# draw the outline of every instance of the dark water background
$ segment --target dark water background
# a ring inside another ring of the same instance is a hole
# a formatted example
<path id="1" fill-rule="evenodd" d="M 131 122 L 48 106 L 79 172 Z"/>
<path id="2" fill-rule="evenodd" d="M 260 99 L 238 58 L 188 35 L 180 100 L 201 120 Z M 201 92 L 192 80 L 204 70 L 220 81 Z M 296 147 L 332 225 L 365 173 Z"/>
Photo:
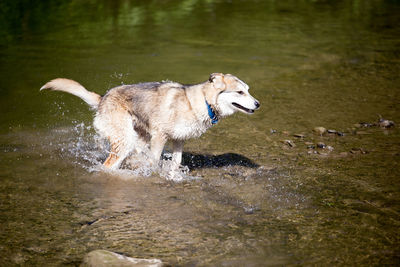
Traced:
<path id="1" fill-rule="evenodd" d="M 398 265 L 400 261 L 400 174 L 400 133 L 398 128 L 364 127 L 355 124 L 362 122 L 376 123 L 380 117 L 400 123 L 400 26 L 400 5 L 398 1 L 373 0 L 369 1 L 224 1 L 202 0 L 170 1 L 23 1 L 0 1 L 0 262 L 2 266 L 23 265 L 79 265 L 84 254 L 94 249 L 106 249 L 135 257 L 157 257 L 173 265 L 225 266 L 330 265 Z M 199 139 L 186 142 L 184 163 L 190 167 L 189 177 L 199 177 L 180 183 L 170 183 L 160 176 L 128 171 L 113 175 L 91 170 L 107 156 L 96 144 L 96 136 L 91 126 L 93 114 L 81 100 L 67 94 L 39 92 L 39 88 L 50 79 L 63 76 L 79 81 L 88 89 L 100 94 L 121 83 L 168 80 L 189 83 L 203 82 L 214 72 L 233 73 L 250 85 L 252 94 L 261 101 L 262 108 L 252 116 L 237 114 L 220 122 Z M 334 134 L 316 135 L 312 130 L 316 125 L 342 132 L 344 136 Z M 314 148 L 320 141 L 329 148 Z"/>

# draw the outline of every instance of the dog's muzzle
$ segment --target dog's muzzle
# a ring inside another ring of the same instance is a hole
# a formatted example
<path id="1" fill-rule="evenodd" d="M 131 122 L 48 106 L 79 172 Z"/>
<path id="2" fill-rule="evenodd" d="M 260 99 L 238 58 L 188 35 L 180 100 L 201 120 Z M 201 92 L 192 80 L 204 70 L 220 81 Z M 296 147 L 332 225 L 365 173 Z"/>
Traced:
<path id="1" fill-rule="evenodd" d="M 244 111 L 247 113 L 251 114 L 254 113 L 255 110 L 259 109 L 260 105 L 261 104 L 257 101 L 255 101 L 254 106 L 255 104 L 255 109 L 250 109 L 243 106 L 235 102 L 232 103 L 232 105 L 239 109 L 243 110 Z"/>

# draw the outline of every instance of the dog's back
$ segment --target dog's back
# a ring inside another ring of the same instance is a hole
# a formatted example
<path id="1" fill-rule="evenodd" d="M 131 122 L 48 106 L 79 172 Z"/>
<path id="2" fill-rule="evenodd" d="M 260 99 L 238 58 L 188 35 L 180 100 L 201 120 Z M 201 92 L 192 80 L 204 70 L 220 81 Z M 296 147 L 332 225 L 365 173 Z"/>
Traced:
<path id="1" fill-rule="evenodd" d="M 109 122 L 115 119 L 123 113 L 127 113 L 132 119 L 134 126 L 142 138 L 148 138 L 148 136 L 155 134 L 161 134 L 173 139 L 186 139 L 193 135 L 190 128 L 197 124 L 198 118 L 193 110 L 184 85 L 172 82 L 154 82 L 120 86 L 112 89 L 104 96 L 99 104 L 96 117 L 96 121 L 101 120 L 106 120 Z M 102 133 L 101 127 L 97 127 Z"/>

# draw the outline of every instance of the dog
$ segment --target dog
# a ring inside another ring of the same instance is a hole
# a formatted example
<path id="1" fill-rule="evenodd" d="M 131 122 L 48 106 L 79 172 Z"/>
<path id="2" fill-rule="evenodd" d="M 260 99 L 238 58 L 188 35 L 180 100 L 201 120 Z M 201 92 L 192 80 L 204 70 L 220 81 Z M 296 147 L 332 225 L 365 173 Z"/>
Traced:
<path id="1" fill-rule="evenodd" d="M 249 86 L 238 78 L 231 74 L 213 73 L 206 82 L 193 85 L 184 85 L 179 83 L 167 81 L 159 82 L 150 82 L 119 86 L 111 89 L 103 96 L 88 91 L 79 83 L 70 79 L 60 78 L 49 81 L 39 90 L 51 90 L 67 92 L 79 97 L 95 110 L 94 127 L 98 133 L 110 142 L 110 153 L 102 165 L 111 169 L 118 169 L 123 161 L 132 153 L 141 153 L 148 148 L 151 164 L 158 165 L 164 146 L 168 140 L 172 141 L 173 152 L 172 157 L 172 163 L 177 169 L 181 166 L 183 146 L 185 140 L 199 137 L 220 119 L 239 111 L 247 114 L 251 114 L 260 107 L 260 102 L 249 94 Z"/>

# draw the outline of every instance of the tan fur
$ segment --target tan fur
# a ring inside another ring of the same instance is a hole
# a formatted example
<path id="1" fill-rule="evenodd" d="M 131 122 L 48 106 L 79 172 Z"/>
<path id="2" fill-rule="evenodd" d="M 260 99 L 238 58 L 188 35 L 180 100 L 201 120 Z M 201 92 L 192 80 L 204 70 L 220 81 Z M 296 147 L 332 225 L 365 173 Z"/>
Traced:
<path id="1" fill-rule="evenodd" d="M 153 164 L 157 164 L 165 144 L 169 140 L 173 140 L 173 162 L 175 166 L 179 167 L 182 158 L 183 142 L 188 139 L 198 137 L 212 126 L 211 119 L 208 113 L 206 102 L 211 106 L 217 116 L 221 118 L 230 115 L 239 110 L 245 113 L 253 113 L 259 106 L 259 102 L 248 93 L 249 87 L 235 76 L 229 74 L 215 73 L 210 75 L 209 80 L 203 83 L 188 86 L 172 82 L 161 82 L 124 85 L 110 89 L 102 98 L 96 93 L 87 91 L 83 86 L 74 81 L 61 78 L 55 79 L 44 85 L 41 89 L 49 89 L 68 92 L 81 98 L 97 111 L 94 121 L 95 128 L 101 135 L 109 140 L 111 147 L 110 153 L 103 165 L 110 168 L 117 168 L 130 153 L 139 153 L 150 149 Z"/>
<path id="2" fill-rule="evenodd" d="M 97 108 L 97 107 L 101 100 L 101 96 L 95 93 L 87 91 L 82 85 L 75 81 L 63 78 L 59 78 L 52 80 L 40 88 L 40 90 L 51 89 L 49 90 L 63 91 L 77 96 L 81 98 L 88 104 L 93 108 Z"/>

